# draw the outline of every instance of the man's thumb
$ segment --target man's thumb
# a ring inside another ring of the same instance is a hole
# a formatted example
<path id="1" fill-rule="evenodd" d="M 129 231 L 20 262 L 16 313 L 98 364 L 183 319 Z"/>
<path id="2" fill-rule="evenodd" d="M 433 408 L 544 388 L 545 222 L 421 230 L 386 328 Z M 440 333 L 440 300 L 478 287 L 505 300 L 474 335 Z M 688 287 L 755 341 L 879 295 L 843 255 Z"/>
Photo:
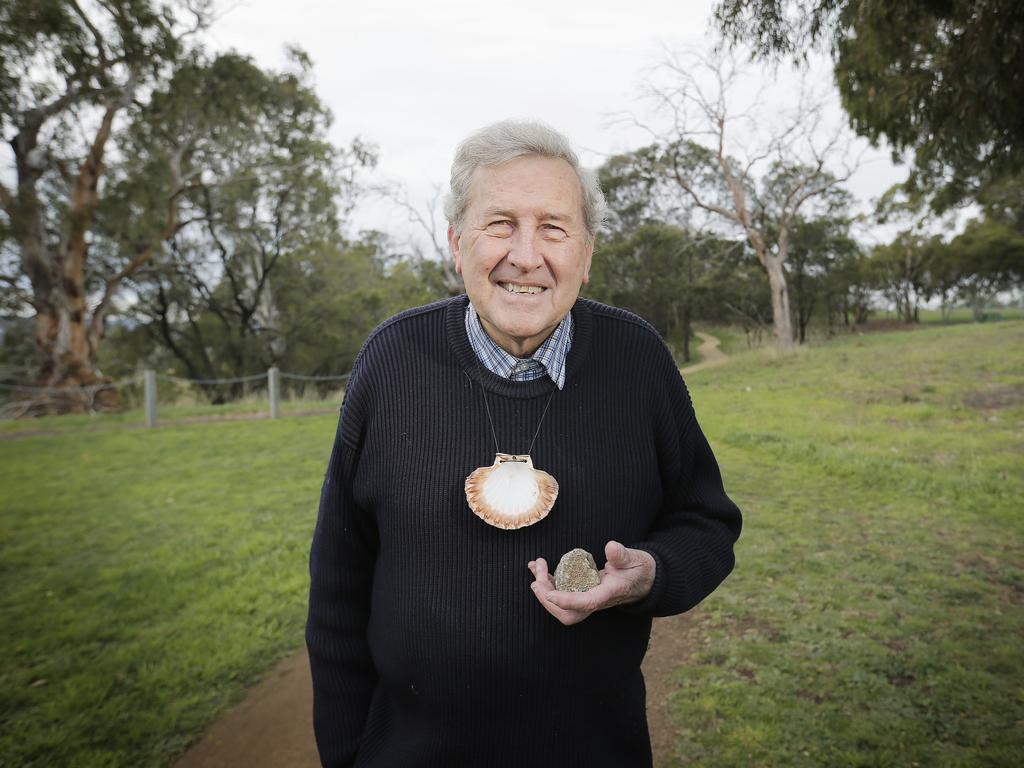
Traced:
<path id="1" fill-rule="evenodd" d="M 606 545 L 605 550 L 607 565 L 617 568 L 625 568 L 631 566 L 631 560 L 629 552 L 623 544 L 615 541 L 609 541 Z"/>

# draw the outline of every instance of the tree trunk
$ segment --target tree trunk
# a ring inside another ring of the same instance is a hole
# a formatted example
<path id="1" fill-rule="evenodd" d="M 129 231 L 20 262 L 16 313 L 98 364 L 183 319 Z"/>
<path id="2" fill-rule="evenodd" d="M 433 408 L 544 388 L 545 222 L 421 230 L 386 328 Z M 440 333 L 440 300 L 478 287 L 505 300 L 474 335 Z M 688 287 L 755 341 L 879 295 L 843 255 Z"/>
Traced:
<path id="1" fill-rule="evenodd" d="M 45 390 L 25 400 L 21 413 L 25 415 L 78 412 L 117 408 L 120 399 L 115 389 L 103 387 L 111 380 L 99 377 L 95 370 L 95 349 L 88 334 L 85 282 L 85 266 L 88 246 L 86 234 L 91 228 L 98 199 L 98 183 L 103 170 L 103 154 L 119 104 L 112 103 L 107 106 L 89 151 L 75 177 L 67 214 L 68 236 L 54 247 L 47 247 L 41 204 L 36 189 L 43 171 L 36 144 L 42 120 L 27 120 L 19 134 L 11 143 L 15 153 L 18 178 L 18 213 L 13 227 L 21 236 L 23 270 L 32 281 L 36 319 L 35 340 L 40 373 L 34 383 Z"/>
<path id="2" fill-rule="evenodd" d="M 781 351 L 791 351 L 794 347 L 794 339 L 791 314 L 786 279 L 783 267 L 783 260 L 777 257 L 767 256 L 763 262 L 769 281 L 771 292 L 773 316 L 773 332 L 776 348 Z"/>

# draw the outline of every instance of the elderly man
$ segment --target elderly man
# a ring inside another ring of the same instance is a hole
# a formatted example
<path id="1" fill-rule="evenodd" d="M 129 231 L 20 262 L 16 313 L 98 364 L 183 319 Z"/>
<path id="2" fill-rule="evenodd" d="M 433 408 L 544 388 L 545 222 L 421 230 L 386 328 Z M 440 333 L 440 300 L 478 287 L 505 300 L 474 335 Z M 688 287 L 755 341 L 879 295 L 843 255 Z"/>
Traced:
<path id="1" fill-rule="evenodd" d="M 652 617 L 684 612 L 704 599 L 731 571 L 741 515 L 724 491 L 720 473 L 672 357 L 654 330 L 636 315 L 578 297 L 588 277 L 595 235 L 604 215 L 603 195 L 561 135 L 538 123 L 503 122 L 485 128 L 461 143 L 453 163 L 448 206 L 450 248 L 468 294 L 402 313 L 375 329 L 356 359 L 324 483 L 310 560 L 311 584 L 307 638 L 314 685 L 314 725 L 324 766 L 560 766 L 643 766 L 652 764 L 640 663 L 647 649 Z M 582 593 L 557 590 L 548 565 L 577 546 L 605 561 L 598 585 Z"/>

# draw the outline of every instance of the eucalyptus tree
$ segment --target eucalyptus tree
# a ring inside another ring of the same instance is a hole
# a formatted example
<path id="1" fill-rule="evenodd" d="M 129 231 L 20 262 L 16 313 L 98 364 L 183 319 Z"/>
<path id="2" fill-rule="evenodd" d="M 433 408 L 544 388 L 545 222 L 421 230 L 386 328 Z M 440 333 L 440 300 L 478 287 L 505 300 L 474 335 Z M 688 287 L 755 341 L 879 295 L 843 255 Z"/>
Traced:
<path id="1" fill-rule="evenodd" d="M 732 269 L 727 268 L 726 254 L 742 249 L 742 243 L 726 241 L 709 234 L 690 231 L 675 225 L 649 220 L 630 230 L 621 232 L 601 242 L 596 251 L 586 292 L 590 297 L 632 310 L 649 321 L 667 341 L 679 351 L 684 362 L 689 361 L 693 322 L 716 313 L 712 302 L 723 303 L 731 290 Z"/>
<path id="2" fill-rule="evenodd" d="M 645 224 L 671 224 L 685 228 L 691 218 L 690 206 L 680 197 L 664 154 L 657 143 L 609 157 L 597 170 L 599 181 L 609 206 L 608 230 L 612 237 L 629 234 Z"/>
<path id="3" fill-rule="evenodd" d="M 728 41 L 749 46 L 757 57 L 776 61 L 786 59 L 801 62 L 818 47 L 830 53 L 841 98 L 855 131 L 875 142 L 885 139 L 897 155 L 914 163 L 912 187 L 935 192 L 934 203 L 938 209 L 976 195 L 985 185 L 1024 171 L 1024 4 L 1015 0 L 718 0 L 715 9 L 717 23 Z"/>
<path id="4" fill-rule="evenodd" d="M 929 300 L 936 291 L 937 284 L 934 278 L 937 254 L 940 243 L 938 236 L 927 236 L 915 230 L 903 230 L 888 243 L 877 246 L 872 250 L 868 263 L 868 274 L 873 286 L 885 296 L 894 308 L 897 318 L 906 323 L 915 323 L 919 321 L 919 311 L 921 304 Z"/>
<path id="5" fill-rule="evenodd" d="M 791 107 L 754 102 L 741 105 L 744 72 L 734 56 L 724 50 L 705 55 L 695 50 L 669 52 L 648 78 L 644 89 L 664 122 L 657 127 L 634 121 L 654 138 L 653 148 L 685 204 L 707 216 L 710 223 L 724 229 L 725 236 L 738 234 L 745 238 L 767 277 L 771 293 L 773 332 L 776 347 L 784 351 L 794 345 L 794 335 L 786 272 L 792 227 L 799 216 L 811 217 L 856 169 L 857 162 L 843 128 L 827 127 L 826 102 L 803 88 Z"/>
<path id="6" fill-rule="evenodd" d="M 154 237 L 138 240 L 115 260 L 96 261 L 92 249 L 97 211 L 105 195 L 104 181 L 112 158 L 117 163 L 116 134 L 136 105 L 145 102 L 155 86 L 164 81 L 185 50 L 187 38 L 206 26 L 209 6 L 202 0 L 181 0 L 159 5 L 148 0 L 113 0 L 85 4 L 72 0 L 7 0 L 0 5 L 0 127 L 8 153 L 7 166 L 0 178 L 0 268 L 6 297 L 20 312 L 33 313 L 38 361 L 35 383 L 57 388 L 94 384 L 101 380 L 94 363 L 112 301 L 126 279 L 151 257 L 161 237 L 172 233 L 178 227 L 174 197 L 165 200 L 166 215 Z M 62 399 L 41 405 L 71 410 L 82 406 L 76 399 Z M 116 392 L 99 392 L 97 404 L 116 402 Z"/>
<path id="7" fill-rule="evenodd" d="M 246 369 L 277 353 L 264 344 L 276 324 L 271 278 L 281 261 L 313 248 L 338 246 L 340 218 L 353 200 L 355 171 L 373 162 L 373 152 L 358 141 L 344 151 L 332 147 L 326 137 L 331 117 L 313 91 L 310 61 L 300 50 L 290 51 L 291 71 L 268 73 L 238 54 L 208 55 L 192 38 L 210 23 L 206 0 L 109 0 L 87 4 L 71 0 L 14 0 L 0 5 L 0 123 L 11 150 L 11 171 L 0 179 L 0 239 L 5 306 L 34 317 L 38 367 L 31 381 L 57 393 L 106 382 L 96 363 L 111 312 L 153 319 L 161 338 L 176 355 L 191 343 L 188 371 L 211 373 L 223 368 Z M 39 410 L 73 410 L 117 405 L 117 391 L 107 388 L 92 402 L 65 396 L 39 399 Z"/>
<path id="8" fill-rule="evenodd" d="M 845 310 L 847 318 L 851 298 L 848 294 L 858 286 L 848 284 L 851 263 L 855 263 L 861 249 L 851 234 L 852 218 L 850 211 L 852 196 L 844 190 L 836 188 L 823 198 L 822 209 L 815 218 L 797 217 L 791 224 L 788 265 L 788 275 L 793 291 L 794 316 L 798 341 L 803 344 L 807 339 L 808 326 L 815 315 L 824 313 L 828 326 L 832 326 L 837 315 Z"/>
<path id="9" fill-rule="evenodd" d="M 174 198 L 178 224 L 173 235 L 164 238 L 161 256 L 150 260 L 132 276 L 135 298 L 131 313 L 148 328 L 155 341 L 170 350 L 188 374 L 202 378 L 251 374 L 281 360 L 287 347 L 274 283 L 287 261 L 308 262 L 317 253 L 342 250 L 341 219 L 355 201 L 357 171 L 374 163 L 373 151 L 357 140 L 347 149 L 336 148 L 327 138 L 331 117 L 312 89 L 310 61 L 301 51 L 292 50 L 290 69 L 278 73 L 265 71 L 243 56 L 229 52 L 210 59 L 196 52 L 153 97 L 125 135 L 125 162 L 113 182 L 101 225 L 103 244 L 112 255 L 131 250 L 134 241 L 151 239 L 160 230 L 162 201 Z"/>
<path id="10" fill-rule="evenodd" d="M 1024 234 L 993 215 L 970 221 L 963 231 L 948 243 L 934 249 L 932 268 L 933 279 L 942 296 L 944 310 L 951 299 L 958 300 L 970 307 L 976 320 L 983 319 L 985 308 L 1003 292 L 1020 291 L 1024 286 Z"/>
<path id="11" fill-rule="evenodd" d="M 399 250 L 389 237 L 377 232 L 366 232 L 355 240 L 345 240 L 338 249 L 319 248 L 311 250 L 300 259 L 289 259 L 283 262 L 277 275 L 274 296 L 279 319 L 274 336 L 283 340 L 281 355 L 276 361 L 283 370 L 321 376 L 335 376 L 348 373 L 364 341 L 377 325 L 402 310 L 442 298 L 447 295 L 443 285 L 425 280 L 422 273 L 423 266 L 436 264 L 433 260 L 417 262 Z M 300 385 L 337 389 L 338 381 Z"/>

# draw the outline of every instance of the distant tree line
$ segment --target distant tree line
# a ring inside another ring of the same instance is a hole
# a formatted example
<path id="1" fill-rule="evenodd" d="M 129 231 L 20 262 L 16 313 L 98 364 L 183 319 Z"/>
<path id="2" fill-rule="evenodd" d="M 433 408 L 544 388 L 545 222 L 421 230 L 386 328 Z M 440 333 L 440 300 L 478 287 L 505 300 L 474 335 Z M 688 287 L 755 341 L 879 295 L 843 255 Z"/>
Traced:
<path id="1" fill-rule="evenodd" d="M 961 234 L 952 238 L 922 234 L 911 225 L 898 233 L 891 242 L 869 248 L 853 237 L 852 197 L 838 186 L 831 189 L 812 217 L 798 216 L 790 222 L 784 272 L 791 300 L 794 342 L 805 343 L 812 325 L 829 335 L 867 322 L 874 308 L 891 307 L 902 322 L 917 323 L 921 306 L 938 304 L 945 317 L 954 306 L 969 306 L 977 319 L 1003 293 L 1022 289 L 1024 278 L 1024 182 L 1016 179 L 988 189 L 979 217 L 969 221 Z M 772 333 L 773 319 L 770 285 L 747 240 L 692 226 L 681 197 L 673 194 L 671 173 L 656 163 L 657 147 L 647 147 L 610 158 L 598 171 L 612 211 L 610 229 L 597 248 L 587 295 L 636 311 L 651 322 L 671 342 L 683 361 L 691 359 L 689 346 L 694 322 L 738 325 L 752 342 Z M 874 216 L 878 222 L 904 221 L 912 224 L 931 213 L 914 209 L 899 187 L 882 199 Z M 769 223 L 764 227 L 768 238 L 778 233 Z"/>

